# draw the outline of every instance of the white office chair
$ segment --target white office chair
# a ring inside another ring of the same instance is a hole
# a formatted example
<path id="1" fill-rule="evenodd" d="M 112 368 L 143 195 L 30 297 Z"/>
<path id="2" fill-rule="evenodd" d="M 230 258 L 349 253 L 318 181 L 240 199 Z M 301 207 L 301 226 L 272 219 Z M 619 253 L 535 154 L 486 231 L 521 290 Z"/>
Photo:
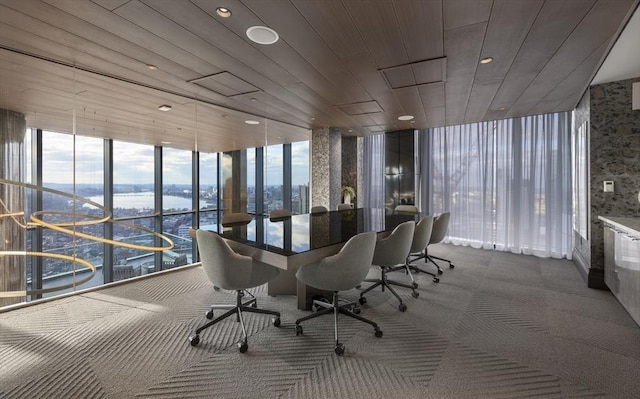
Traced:
<path id="1" fill-rule="evenodd" d="M 436 274 L 420 269 L 412 263 L 419 259 L 425 258 L 425 252 L 426 248 L 429 243 L 433 226 L 433 218 L 431 215 L 427 215 L 420 220 L 416 225 L 409 254 L 404 265 L 394 267 L 391 271 L 404 270 L 410 276 L 413 288 L 419 288 L 411 272 L 413 271 L 420 272 L 433 276 L 433 282 L 437 283 L 440 281 Z"/>
<path id="2" fill-rule="evenodd" d="M 269 219 L 273 221 L 284 220 L 291 217 L 292 213 L 290 210 L 286 209 L 276 209 L 269 212 Z"/>
<path id="3" fill-rule="evenodd" d="M 329 303 L 322 301 L 314 300 L 314 306 L 324 308 L 308 316 L 296 320 L 296 335 L 302 334 L 303 330 L 300 323 L 332 312 L 334 316 L 335 354 L 343 356 L 345 349 L 344 345 L 339 342 L 338 331 L 338 314 L 340 313 L 372 325 L 374 328 L 376 337 L 382 337 L 383 333 L 376 323 L 352 312 L 348 309 L 357 306 L 357 301 L 340 305 L 338 292 L 352 289 L 362 282 L 370 268 L 376 243 L 376 232 L 367 232 L 352 237 L 343 247 L 338 254 L 325 258 L 319 262 L 305 265 L 298 270 L 296 277 L 305 284 L 318 289 L 333 292 L 333 302 Z"/>
<path id="4" fill-rule="evenodd" d="M 243 312 L 266 314 L 274 316 L 273 325 L 277 327 L 280 325 L 280 312 L 256 308 L 258 302 L 254 296 L 246 302 L 242 301 L 246 289 L 256 287 L 264 284 L 276 277 L 280 273 L 277 268 L 254 260 L 250 257 L 241 255 L 234 252 L 223 238 L 217 234 L 202 230 L 197 230 L 196 234 L 202 266 L 209 280 L 216 286 L 224 289 L 236 291 L 236 306 L 222 305 L 214 305 L 207 315 L 209 319 L 213 319 L 213 309 L 228 309 L 227 312 L 210 321 L 197 329 L 194 335 L 190 336 L 189 340 L 192 346 L 198 345 L 200 341 L 199 335 L 201 331 L 235 314 L 242 327 L 243 340 L 238 343 L 239 351 L 244 354 L 248 348 L 248 338 L 243 317 Z"/>
<path id="5" fill-rule="evenodd" d="M 360 304 L 366 304 L 365 294 L 378 286 L 382 285 L 382 290 L 388 289 L 399 301 L 399 309 L 402 313 L 407 310 L 407 306 L 404 304 L 402 299 L 391 286 L 393 285 L 408 288 L 412 290 L 412 296 L 416 299 L 419 295 L 412 285 L 405 284 L 387 279 L 387 272 L 392 271 L 394 267 L 405 264 L 411 247 L 415 228 L 415 222 L 411 221 L 407 221 L 402 223 L 395 228 L 389 236 L 376 242 L 376 246 L 372 263 L 380 267 L 381 271 L 381 279 L 365 280 L 366 281 L 375 283 L 361 292 L 359 300 Z"/>
<path id="6" fill-rule="evenodd" d="M 442 242 L 445 237 L 447 233 L 450 216 L 450 212 L 446 212 L 441 214 L 435 218 L 433 224 L 433 228 L 430 240 L 429 245 L 434 244 Z M 434 258 L 441 261 L 448 262 L 450 268 L 452 269 L 456 266 L 449 260 L 431 255 L 428 254 L 428 246 L 425 250 L 425 262 L 431 262 L 436 266 L 438 274 L 442 274 L 443 272 L 439 265 L 435 262 Z"/>
<path id="7" fill-rule="evenodd" d="M 351 210 L 354 209 L 354 205 L 352 204 L 340 203 L 342 204 L 338 204 L 337 209 L 339 211 L 347 210 Z"/>
<path id="8" fill-rule="evenodd" d="M 313 206 L 310 211 L 311 214 L 318 214 L 327 213 L 328 211 L 329 210 L 325 207 L 320 205 L 318 206 Z"/>

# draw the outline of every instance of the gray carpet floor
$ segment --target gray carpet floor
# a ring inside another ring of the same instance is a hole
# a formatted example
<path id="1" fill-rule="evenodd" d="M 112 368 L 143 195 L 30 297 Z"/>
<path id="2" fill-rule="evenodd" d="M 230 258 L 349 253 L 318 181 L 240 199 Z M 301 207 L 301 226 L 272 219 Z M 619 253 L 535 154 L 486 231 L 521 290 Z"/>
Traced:
<path id="1" fill-rule="evenodd" d="M 330 315 L 304 323 L 304 335 L 295 336 L 294 321 L 307 313 L 296 309 L 294 297 L 269 297 L 264 286 L 255 291 L 260 307 L 282 311 L 282 326 L 274 328 L 268 316 L 249 314 L 246 318 L 250 333 L 248 353 L 240 354 L 235 344 L 241 337 L 239 326 L 232 318 L 203 332 L 199 347 L 191 347 L 186 338 L 205 320 L 204 313 L 212 303 L 234 303 L 234 293 L 213 290 L 200 267 L 185 269 L 0 314 L 0 398 L 467 398 L 640 398 L 640 330 L 609 292 L 588 289 L 571 262 L 444 245 L 437 246 L 431 253 L 454 260 L 456 268 L 445 270 L 439 285 L 423 274 L 417 275 L 419 298 L 412 298 L 408 290 L 400 289 L 409 309 L 404 314 L 398 311 L 396 298 L 378 289 L 370 293 L 361 315 L 377 321 L 385 335 L 377 339 L 371 326 L 346 318 L 340 318 L 341 337 L 347 349 L 343 358 L 333 353 L 333 327 Z M 357 289 L 346 294 L 356 299 Z M 397 279 L 406 279 L 404 273 L 397 273 Z"/>

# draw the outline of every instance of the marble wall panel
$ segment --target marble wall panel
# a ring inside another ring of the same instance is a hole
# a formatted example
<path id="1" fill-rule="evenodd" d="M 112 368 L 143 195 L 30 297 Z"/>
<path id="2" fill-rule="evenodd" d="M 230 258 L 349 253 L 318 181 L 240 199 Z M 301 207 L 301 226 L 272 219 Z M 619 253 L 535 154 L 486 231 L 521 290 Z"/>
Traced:
<path id="1" fill-rule="evenodd" d="M 640 217 L 640 204 L 637 199 L 640 188 L 640 111 L 631 109 L 632 83 L 640 81 L 640 77 L 621 81 L 592 86 L 589 93 L 590 111 L 590 166 L 591 172 L 590 185 L 591 213 L 590 217 L 591 237 L 591 249 L 589 282 L 591 287 L 592 273 L 603 278 L 604 256 L 603 225 L 597 216 L 632 217 Z M 606 179 L 614 181 L 615 189 L 614 193 L 603 193 L 603 183 Z"/>

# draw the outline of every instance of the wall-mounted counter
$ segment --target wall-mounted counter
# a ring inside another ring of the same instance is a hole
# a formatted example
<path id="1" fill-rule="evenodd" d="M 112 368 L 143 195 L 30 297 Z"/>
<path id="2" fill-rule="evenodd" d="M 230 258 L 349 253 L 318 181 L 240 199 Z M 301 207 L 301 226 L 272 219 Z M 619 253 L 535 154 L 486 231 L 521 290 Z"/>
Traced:
<path id="1" fill-rule="evenodd" d="M 605 283 L 634 320 L 640 325 L 640 217 L 602 217 L 598 218 L 604 222 L 604 249 Z"/>

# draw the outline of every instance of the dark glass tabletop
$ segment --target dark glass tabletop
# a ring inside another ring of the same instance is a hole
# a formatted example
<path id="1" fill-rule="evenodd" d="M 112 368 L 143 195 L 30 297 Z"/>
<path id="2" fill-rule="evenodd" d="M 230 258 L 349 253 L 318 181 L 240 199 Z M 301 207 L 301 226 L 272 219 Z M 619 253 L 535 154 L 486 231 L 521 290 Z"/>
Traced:
<path id="1" fill-rule="evenodd" d="M 315 249 L 346 242 L 355 235 L 364 232 L 372 231 L 381 232 L 390 231 L 403 222 L 417 219 L 417 215 L 397 212 L 387 209 L 359 208 L 354 210 L 332 211 L 321 214 L 307 214 L 293 215 L 289 218 L 282 220 L 271 220 L 266 216 L 258 216 L 246 224 L 227 226 L 218 225 L 218 233 L 228 239 L 261 249 L 287 256 L 298 254 Z"/>

